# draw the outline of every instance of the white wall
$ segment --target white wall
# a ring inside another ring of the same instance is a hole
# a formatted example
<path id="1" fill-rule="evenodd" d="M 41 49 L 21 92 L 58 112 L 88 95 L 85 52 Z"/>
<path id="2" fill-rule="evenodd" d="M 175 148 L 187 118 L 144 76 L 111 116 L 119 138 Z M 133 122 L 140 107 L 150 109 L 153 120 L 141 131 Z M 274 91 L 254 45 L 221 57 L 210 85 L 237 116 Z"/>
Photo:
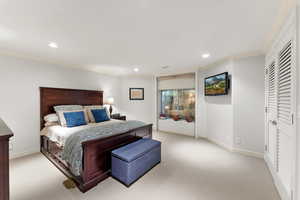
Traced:
<path id="1" fill-rule="evenodd" d="M 219 144 L 231 149 L 233 145 L 233 113 L 232 98 L 231 93 L 232 89 L 230 89 L 228 95 L 220 96 L 204 96 L 204 81 L 205 77 L 211 76 L 217 74 L 227 71 L 231 76 L 233 69 L 233 61 L 227 61 L 225 62 L 219 63 L 206 69 L 200 69 L 198 73 L 199 77 L 198 107 L 198 130 L 197 137 L 206 137 L 211 140 Z"/>
<path id="2" fill-rule="evenodd" d="M 259 156 L 263 153 L 264 141 L 264 67 L 264 56 L 257 56 L 248 58 L 236 59 L 218 63 L 205 69 L 200 69 L 198 73 L 199 74 L 198 115 L 198 129 L 197 137 L 205 137 L 223 146 L 232 150 L 240 150 L 246 152 L 258 153 Z M 224 96 L 204 96 L 204 78 L 213 75 L 223 72 L 228 72 L 231 80 L 229 94 Z"/>
<path id="3" fill-rule="evenodd" d="M 190 89 L 195 88 L 195 78 L 192 74 L 190 77 L 185 77 L 187 76 L 180 77 L 180 76 L 173 79 L 161 80 L 158 81 L 158 86 L 159 90 L 176 89 Z"/>
<path id="4" fill-rule="evenodd" d="M 153 77 L 124 77 L 120 79 L 121 91 L 121 102 L 122 102 L 120 107 L 121 111 L 121 113 L 126 115 L 127 119 L 134 120 L 139 120 L 144 121 L 149 123 L 153 123 L 154 127 L 156 127 L 156 123 L 155 114 L 156 107 L 155 100 L 156 102 L 155 87 L 155 78 Z M 129 88 L 144 88 L 144 100 L 129 100 Z"/>
<path id="5" fill-rule="evenodd" d="M 116 97 L 115 98 L 117 108 L 121 104 L 120 85 L 119 79 L 115 77 L 101 75 L 90 72 L 60 67 L 54 65 L 41 63 L 5 56 L 0 56 L 0 89 L 1 93 L 0 104 L 0 116 L 5 121 L 15 134 L 12 140 L 13 148 L 11 155 L 15 157 L 39 151 L 39 119 L 40 113 L 39 90 L 39 86 L 69 88 L 84 89 L 103 90 L 104 92 L 104 98 L 110 96 Z"/>
<path id="6" fill-rule="evenodd" d="M 258 56 L 256 57 L 252 57 L 240 59 L 234 61 L 234 78 L 233 107 L 234 137 L 234 145 L 235 149 L 239 149 L 246 150 L 252 152 L 264 153 L 264 56 Z"/>

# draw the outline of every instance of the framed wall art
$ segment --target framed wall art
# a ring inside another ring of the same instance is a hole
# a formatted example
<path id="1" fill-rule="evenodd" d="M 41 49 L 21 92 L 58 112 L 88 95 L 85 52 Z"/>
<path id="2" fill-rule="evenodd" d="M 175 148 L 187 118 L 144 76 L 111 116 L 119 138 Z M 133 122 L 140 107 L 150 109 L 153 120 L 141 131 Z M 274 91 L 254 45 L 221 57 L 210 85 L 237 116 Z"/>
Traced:
<path id="1" fill-rule="evenodd" d="M 129 99 L 132 100 L 144 100 L 144 88 L 129 88 Z"/>

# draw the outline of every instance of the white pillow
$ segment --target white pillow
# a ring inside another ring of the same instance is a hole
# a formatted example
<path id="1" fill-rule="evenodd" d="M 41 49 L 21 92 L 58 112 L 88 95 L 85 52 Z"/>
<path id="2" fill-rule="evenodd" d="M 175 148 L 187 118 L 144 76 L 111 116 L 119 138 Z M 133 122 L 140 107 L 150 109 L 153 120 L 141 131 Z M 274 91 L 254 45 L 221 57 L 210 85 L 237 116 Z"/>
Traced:
<path id="1" fill-rule="evenodd" d="M 45 122 L 49 122 L 50 123 L 54 122 L 58 122 L 59 120 L 58 116 L 56 115 L 58 114 L 52 113 L 54 114 L 49 114 L 44 117 Z"/>
<path id="2" fill-rule="evenodd" d="M 43 125 L 46 127 L 54 126 L 59 125 L 60 125 L 59 122 L 47 122 Z"/>
<path id="3" fill-rule="evenodd" d="M 57 106 L 54 106 L 54 109 L 56 112 L 61 111 L 71 111 L 82 110 L 83 108 L 83 106 L 81 105 L 61 105 Z"/>
<path id="4" fill-rule="evenodd" d="M 89 119 L 88 121 L 88 116 L 86 110 L 81 109 L 83 110 L 79 110 L 65 111 L 58 111 L 57 113 L 59 120 L 60 125 L 64 127 L 67 127 L 66 119 L 65 118 L 64 113 L 77 112 L 83 112 L 84 114 L 85 120 L 88 125 Z"/>
<path id="5" fill-rule="evenodd" d="M 95 123 L 95 120 L 93 115 L 91 111 L 91 110 L 96 109 L 105 109 L 107 113 L 108 118 L 110 119 L 110 115 L 106 107 L 98 105 L 94 105 L 92 106 L 84 106 L 85 111 L 86 110 L 89 120 L 91 123 Z"/>

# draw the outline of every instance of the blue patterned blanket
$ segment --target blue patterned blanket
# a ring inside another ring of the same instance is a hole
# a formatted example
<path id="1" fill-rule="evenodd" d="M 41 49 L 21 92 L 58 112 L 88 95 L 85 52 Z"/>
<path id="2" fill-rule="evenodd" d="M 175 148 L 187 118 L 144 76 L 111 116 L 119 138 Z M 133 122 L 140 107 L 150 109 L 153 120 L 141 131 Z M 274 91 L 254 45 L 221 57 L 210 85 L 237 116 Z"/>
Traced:
<path id="1" fill-rule="evenodd" d="M 106 125 L 93 127 L 79 131 L 73 134 L 66 140 L 62 154 L 62 159 L 69 163 L 71 172 L 75 175 L 79 176 L 82 169 L 82 161 L 83 155 L 82 142 L 90 140 L 103 138 L 115 135 L 126 132 L 133 129 L 147 125 L 143 122 L 137 121 L 130 120 L 132 121 L 123 121 L 119 123 L 108 124 Z"/>

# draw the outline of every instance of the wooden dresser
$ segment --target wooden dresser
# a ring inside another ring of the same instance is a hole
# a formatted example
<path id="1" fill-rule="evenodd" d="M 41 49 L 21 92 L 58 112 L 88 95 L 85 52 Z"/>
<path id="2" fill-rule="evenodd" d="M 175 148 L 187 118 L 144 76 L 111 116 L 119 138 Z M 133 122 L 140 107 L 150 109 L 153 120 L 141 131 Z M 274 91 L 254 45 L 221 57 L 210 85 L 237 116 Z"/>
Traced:
<path id="1" fill-rule="evenodd" d="M 0 200 L 9 200 L 9 138 L 13 136 L 13 134 L 12 132 L 3 121 L 3 120 L 0 119 Z"/>

